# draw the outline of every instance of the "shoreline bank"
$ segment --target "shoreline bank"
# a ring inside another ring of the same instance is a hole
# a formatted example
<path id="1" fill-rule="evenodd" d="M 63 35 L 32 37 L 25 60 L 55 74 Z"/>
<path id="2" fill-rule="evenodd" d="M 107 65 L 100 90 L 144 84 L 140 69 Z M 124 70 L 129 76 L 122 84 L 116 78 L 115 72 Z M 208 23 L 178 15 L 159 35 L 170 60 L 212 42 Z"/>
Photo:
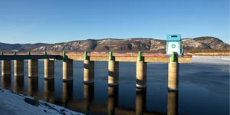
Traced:
<path id="1" fill-rule="evenodd" d="M 35 99 L 32 97 L 31 97 L 16 93 L 10 90 L 2 88 L 0 88 L 0 104 L 1 102 L 0 109 L 0 114 L 3 115 L 42 115 L 81 115 L 85 115 L 82 113 L 76 112 L 60 106 L 47 102 L 41 100 Z"/>

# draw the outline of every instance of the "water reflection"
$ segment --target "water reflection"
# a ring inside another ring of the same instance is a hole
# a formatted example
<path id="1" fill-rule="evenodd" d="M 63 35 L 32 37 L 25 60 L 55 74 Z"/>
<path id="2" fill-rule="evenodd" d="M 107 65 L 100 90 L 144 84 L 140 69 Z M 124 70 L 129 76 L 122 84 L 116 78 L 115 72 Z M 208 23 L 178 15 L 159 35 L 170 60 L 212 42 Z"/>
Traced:
<path id="1" fill-rule="evenodd" d="M 178 92 L 169 91 L 168 94 L 168 98 L 167 111 L 167 115 L 178 115 Z"/>
<path id="2" fill-rule="evenodd" d="M 15 76 L 14 79 L 14 91 L 18 93 L 23 94 L 24 92 L 24 76 Z"/>
<path id="3" fill-rule="evenodd" d="M 94 100 L 94 83 L 90 83 L 92 84 L 84 84 L 84 108 L 83 109 L 85 110 L 83 110 L 86 115 L 90 110 L 90 104 L 91 106 Z"/>
<path id="4" fill-rule="evenodd" d="M 1 87 L 8 89 L 12 88 L 11 87 L 11 75 L 10 74 L 8 75 L 2 75 L 1 78 Z"/>
<path id="5" fill-rule="evenodd" d="M 73 100 L 73 81 L 66 82 L 62 82 L 62 94 L 56 93 L 55 95 L 55 81 L 54 79 L 50 79 L 44 80 L 44 92 L 40 92 L 43 97 L 39 97 L 38 92 L 38 78 L 28 78 L 28 96 L 36 97 L 41 98 L 46 101 L 53 103 L 56 101 L 61 101 L 61 103 L 56 103 L 65 107 L 69 108 L 73 110 L 84 112 L 86 114 L 103 114 L 114 115 L 127 114 L 134 115 L 134 114 L 138 115 L 149 114 L 147 115 L 162 114 L 167 114 L 165 113 L 160 113 L 152 111 L 147 110 L 146 107 L 146 89 L 136 89 L 136 95 L 134 95 L 135 103 L 135 108 L 131 108 L 127 107 L 119 106 L 118 102 L 119 102 L 119 86 L 108 86 L 108 93 L 107 106 L 94 103 L 95 95 L 95 87 L 93 83 L 91 84 L 84 84 L 83 91 L 83 100 Z M 168 96 L 167 113 L 169 115 L 177 115 L 178 113 L 178 92 L 168 92 Z M 14 77 L 14 91 L 23 94 L 24 90 L 23 91 L 24 83 L 24 78 L 22 77 Z M 11 77 L 7 76 L 2 76 L 1 79 L 1 83 L 2 87 L 6 88 L 10 88 L 12 84 L 11 83 Z M 63 97 L 60 99 L 55 98 L 55 97 L 56 94 L 58 98 L 58 94 L 59 95 Z M 120 98 L 123 98 L 122 95 Z M 155 97 L 150 97 L 153 98 Z"/>
<path id="6" fill-rule="evenodd" d="M 62 105 L 62 100 L 64 103 L 68 102 L 68 108 L 83 112 L 84 108 L 85 108 L 86 113 L 101 115 L 106 114 L 127 115 L 144 114 L 148 115 L 159 114 L 159 112 L 170 115 L 175 115 L 179 112 L 192 115 L 200 112 L 195 110 L 205 110 L 199 113 L 201 114 L 228 114 L 229 90 L 228 84 L 229 78 L 229 72 L 223 72 L 216 67 L 215 68 L 210 66 L 193 64 L 189 65 L 181 64 L 179 65 L 186 71 L 180 71 L 180 93 L 184 91 L 183 95 L 173 92 L 167 92 L 167 64 L 148 64 L 148 81 L 147 91 L 139 94 L 135 90 L 135 86 L 136 82 L 135 77 L 135 72 L 130 71 L 135 69 L 135 63 L 132 63 L 131 66 L 126 63 L 120 62 L 120 73 L 119 90 L 115 91 L 118 96 L 109 94 L 110 89 L 107 85 L 107 70 L 108 66 L 107 62 L 99 62 L 95 63 L 95 81 L 94 88 L 87 88 L 88 86 L 84 86 L 83 79 L 83 62 L 80 61 L 75 63 L 73 76 L 74 82 L 74 90 L 71 85 L 70 96 L 68 94 L 63 82 L 62 81 L 62 61 L 55 61 L 55 88 L 51 89 L 54 84 L 39 78 L 39 82 L 31 83 L 32 80 L 25 75 L 23 86 L 23 79 L 3 76 L 1 78 L 1 86 L 5 88 L 10 88 L 12 90 L 20 93 L 24 86 L 24 94 L 28 93 L 32 96 L 34 88 L 34 92 L 38 92 L 39 87 L 39 95 L 43 95 L 38 99 L 44 99 L 51 102 L 53 97 L 55 100 L 54 104 Z M 41 77 L 44 72 L 39 66 Z M 72 96 L 74 100 L 68 100 L 66 99 Z M 178 98 L 180 98 L 181 102 L 178 107 Z M 25 73 L 28 73 L 27 66 L 25 68 Z M 194 97 L 190 99 L 185 99 L 188 96 Z M 201 101 L 199 103 L 193 102 L 195 100 Z M 24 64 L 28 64 L 26 60 Z M 213 89 L 211 91 L 206 88 Z M 39 63 L 42 67 L 43 61 L 42 64 Z M 54 90 L 55 94 L 52 94 Z M 180 111 L 177 109 L 180 108 Z"/>
<path id="7" fill-rule="evenodd" d="M 44 82 L 44 100 L 49 102 L 54 103 L 54 79 L 45 79 Z"/>
<path id="8" fill-rule="evenodd" d="M 137 88 L 136 91 L 136 115 L 143 115 L 146 110 L 146 88 L 141 89 Z"/>
<path id="9" fill-rule="evenodd" d="M 38 77 L 34 77 L 36 78 L 28 78 L 28 96 L 37 97 L 38 97 Z"/>
<path id="10" fill-rule="evenodd" d="M 62 91 L 62 105 L 65 107 L 69 104 L 67 103 L 72 101 L 73 89 L 73 81 L 66 81 L 62 83 L 63 88 Z"/>
<path id="11" fill-rule="evenodd" d="M 108 89 L 108 114 L 110 115 L 114 115 L 115 113 L 115 107 L 119 106 L 118 105 L 118 86 L 109 86 Z"/>

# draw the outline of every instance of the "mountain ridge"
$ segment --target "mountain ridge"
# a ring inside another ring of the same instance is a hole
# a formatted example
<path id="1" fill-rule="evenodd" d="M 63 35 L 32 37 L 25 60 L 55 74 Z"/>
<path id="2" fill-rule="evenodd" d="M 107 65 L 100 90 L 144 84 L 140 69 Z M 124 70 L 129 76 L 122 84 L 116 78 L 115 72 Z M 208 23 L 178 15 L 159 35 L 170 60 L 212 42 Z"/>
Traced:
<path id="1" fill-rule="evenodd" d="M 147 52 L 156 52 L 161 53 L 165 52 L 166 44 L 166 40 L 155 39 L 151 38 L 131 38 L 123 39 L 109 38 L 106 38 L 102 39 L 98 39 L 76 40 L 67 42 L 55 43 L 52 44 L 48 43 L 23 44 L 9 44 L 0 42 L 0 51 L 28 51 L 41 52 L 45 51 L 60 52 L 62 51 L 73 52 L 94 51 L 99 52 L 113 51 L 118 52 L 128 52 L 139 51 L 139 50 Z M 207 51 L 226 50 L 230 50 L 230 45 L 215 37 L 207 36 L 202 36 L 204 37 L 188 38 L 184 38 L 180 41 L 182 41 L 182 46 L 185 51 L 185 52 L 194 51 Z"/>

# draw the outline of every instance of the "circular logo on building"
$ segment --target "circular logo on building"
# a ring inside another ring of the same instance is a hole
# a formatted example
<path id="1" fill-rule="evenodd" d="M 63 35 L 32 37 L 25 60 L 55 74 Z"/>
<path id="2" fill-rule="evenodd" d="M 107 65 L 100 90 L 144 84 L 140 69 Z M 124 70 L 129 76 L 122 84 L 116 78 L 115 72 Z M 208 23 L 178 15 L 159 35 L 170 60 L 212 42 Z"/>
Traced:
<path id="1" fill-rule="evenodd" d="M 177 45 L 173 44 L 172 43 L 171 48 L 176 48 L 176 46 Z"/>

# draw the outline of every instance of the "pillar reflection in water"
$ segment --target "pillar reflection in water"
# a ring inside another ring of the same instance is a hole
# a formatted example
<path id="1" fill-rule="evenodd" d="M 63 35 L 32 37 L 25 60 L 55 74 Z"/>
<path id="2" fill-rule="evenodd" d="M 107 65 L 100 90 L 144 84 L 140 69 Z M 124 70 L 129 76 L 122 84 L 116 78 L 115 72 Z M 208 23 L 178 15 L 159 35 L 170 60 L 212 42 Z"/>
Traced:
<path id="1" fill-rule="evenodd" d="M 52 103 L 54 102 L 54 79 L 48 79 L 44 80 L 44 100 Z"/>
<path id="2" fill-rule="evenodd" d="M 115 107 L 119 106 L 118 105 L 118 88 L 119 90 L 118 86 L 119 88 L 118 84 L 117 86 L 109 86 L 108 89 L 108 114 L 110 115 L 114 115 L 115 113 Z"/>
<path id="3" fill-rule="evenodd" d="M 136 115 L 143 115 L 146 110 L 146 88 L 137 88 L 136 91 Z"/>
<path id="4" fill-rule="evenodd" d="M 28 78 L 28 96 L 33 96 L 34 97 L 38 96 L 38 77 L 33 77 L 35 78 Z"/>
<path id="5" fill-rule="evenodd" d="M 178 92 L 176 91 L 168 91 L 168 98 L 167 111 L 167 115 L 177 115 L 178 113 Z"/>
<path id="6" fill-rule="evenodd" d="M 11 87 L 11 75 L 9 74 L 5 75 L 2 75 L 1 78 L 1 87 L 8 89 L 12 88 Z"/>
<path id="7" fill-rule="evenodd" d="M 90 83 L 92 84 L 84 84 L 84 113 L 86 113 L 87 114 L 90 109 L 90 105 L 93 103 L 94 97 L 94 83 Z"/>
<path id="8" fill-rule="evenodd" d="M 15 76 L 14 79 L 14 91 L 18 93 L 23 94 L 24 92 L 24 76 Z"/>
<path id="9" fill-rule="evenodd" d="M 62 98 L 62 104 L 63 106 L 67 106 L 68 102 L 70 102 L 72 100 L 73 88 L 73 81 L 64 81 L 63 83 Z"/>

